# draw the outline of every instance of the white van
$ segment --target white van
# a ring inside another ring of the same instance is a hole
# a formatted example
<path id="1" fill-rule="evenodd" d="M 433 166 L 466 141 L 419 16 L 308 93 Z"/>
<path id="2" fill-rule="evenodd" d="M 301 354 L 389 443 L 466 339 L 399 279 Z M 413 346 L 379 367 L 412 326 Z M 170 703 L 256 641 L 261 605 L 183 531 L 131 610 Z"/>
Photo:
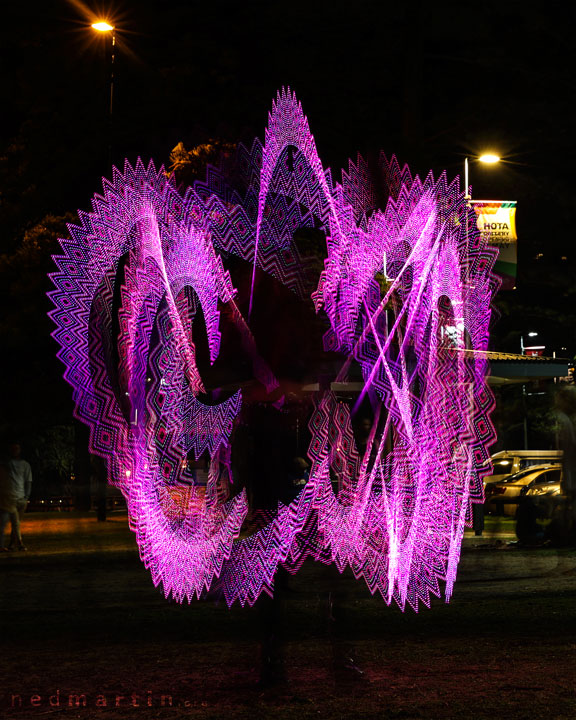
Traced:
<path id="1" fill-rule="evenodd" d="M 552 465 L 561 464 L 562 460 L 563 452 L 559 450 L 507 450 L 496 453 L 491 456 L 493 467 L 493 474 L 485 477 L 483 482 L 487 484 L 500 481 L 509 476 L 527 468 L 536 465 L 550 464 Z"/>

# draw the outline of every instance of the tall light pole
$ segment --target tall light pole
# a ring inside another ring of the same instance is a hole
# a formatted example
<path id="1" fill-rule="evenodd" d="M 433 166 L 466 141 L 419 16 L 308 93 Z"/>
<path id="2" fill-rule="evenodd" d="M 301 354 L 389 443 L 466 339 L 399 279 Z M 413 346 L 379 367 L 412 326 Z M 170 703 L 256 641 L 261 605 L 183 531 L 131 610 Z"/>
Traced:
<path id="1" fill-rule="evenodd" d="M 105 35 L 109 35 L 111 40 L 110 53 L 109 88 L 107 122 L 107 166 L 106 171 L 109 172 L 112 165 L 113 112 L 114 106 L 114 82 L 115 60 L 116 40 L 115 27 L 106 21 L 102 21 L 94 22 L 91 26 L 94 30 Z M 95 470 L 94 474 L 97 480 L 97 497 L 96 502 L 97 518 L 99 522 L 106 521 L 107 515 L 107 478 L 105 469 L 100 458 L 92 456 L 91 463 Z"/>
<path id="2" fill-rule="evenodd" d="M 528 429 L 527 406 L 526 398 L 528 393 L 526 391 L 526 385 L 522 384 L 522 404 L 524 417 L 523 422 L 524 450 L 528 450 Z M 521 354 L 525 356 L 527 348 L 524 343 L 524 337 L 522 333 L 520 337 Z M 538 336 L 538 332 L 530 331 L 527 337 L 532 338 Z"/>
<path id="3" fill-rule="evenodd" d="M 469 227 L 468 224 L 469 220 L 468 215 L 469 211 L 472 206 L 472 198 L 470 193 L 469 176 L 469 158 L 465 156 L 464 163 L 464 189 L 466 204 L 465 234 L 466 246 L 468 246 Z M 485 153 L 472 159 L 482 163 L 492 165 L 500 162 L 501 158 L 497 155 L 492 153 Z M 468 291 L 468 273 L 466 279 L 466 288 Z"/>
<path id="4" fill-rule="evenodd" d="M 544 349 L 544 346 L 531 346 L 527 347 L 524 342 L 524 336 L 521 334 L 520 338 L 521 352 L 522 355 L 526 355 L 525 350 L 528 349 Z M 538 336 L 538 332 L 531 331 L 527 334 L 529 338 L 533 338 Z"/>
<path id="5" fill-rule="evenodd" d="M 465 156 L 464 163 L 464 191 L 466 203 L 465 233 L 466 247 L 468 248 L 469 227 L 468 225 L 469 219 L 468 215 L 472 205 L 472 199 L 470 191 L 469 176 L 469 158 Z M 484 528 L 484 508 L 482 503 L 472 503 L 473 523 L 473 528 L 476 536 L 481 536 Z M 487 153 L 472 159 L 483 163 L 490 164 L 499 163 L 500 157 L 493 154 Z M 468 304 L 469 282 L 469 269 L 467 264 L 466 277 L 466 304 Z M 469 349 L 468 341 L 466 341 L 466 348 Z"/>
<path id="6" fill-rule="evenodd" d="M 109 86 L 108 121 L 108 169 L 110 169 L 112 162 L 112 137 L 114 98 L 114 81 L 115 63 L 116 35 L 114 26 L 105 21 L 99 21 L 92 24 L 93 29 L 101 33 L 110 34 L 111 42 L 110 63 Z"/>

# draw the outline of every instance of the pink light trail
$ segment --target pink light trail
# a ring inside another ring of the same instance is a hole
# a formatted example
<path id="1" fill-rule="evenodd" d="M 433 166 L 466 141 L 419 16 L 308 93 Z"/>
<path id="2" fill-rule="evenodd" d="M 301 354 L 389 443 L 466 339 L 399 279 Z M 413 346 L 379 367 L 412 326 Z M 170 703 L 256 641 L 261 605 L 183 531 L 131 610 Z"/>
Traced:
<path id="1" fill-rule="evenodd" d="M 90 427 L 90 450 L 107 459 L 110 479 L 123 491 L 143 562 L 165 594 L 182 603 L 217 586 L 227 602 L 254 603 L 262 592 L 273 593 L 275 571 L 281 565 L 295 573 L 307 557 L 349 568 L 386 602 L 416 608 L 434 595 L 452 595 L 465 525 L 470 522 L 472 502 L 482 502 L 482 478 L 490 469 L 488 449 L 495 437 L 489 417 L 494 403 L 486 382 L 490 301 L 499 283 L 492 271 L 496 253 L 479 238 L 457 179 L 412 176 L 409 169 L 382 155 L 379 169 L 390 194 L 381 202 L 361 156 L 336 184 L 321 162 L 307 120 L 293 92 L 282 89 L 273 105 L 263 145 L 256 140 L 250 150 L 240 146 L 234 159 L 208 171 L 207 180 L 181 194 L 161 169 L 141 163 L 116 170 L 64 241 L 52 279 L 54 334 L 73 394 L 76 416 Z M 360 367 L 363 389 L 356 406 L 368 397 L 375 417 L 364 451 L 356 446 L 350 406 L 325 384 L 316 392 L 310 421 L 309 480 L 289 502 L 278 502 L 267 522 L 247 537 L 244 531 L 252 509 L 246 487 L 237 492 L 231 453 L 247 401 L 240 388 L 219 404 L 206 404 L 198 398 L 206 389 L 193 336 L 196 315 L 203 316 L 210 363 L 215 364 L 221 352 L 223 307 L 252 365 L 253 379 L 282 405 L 282 383 L 261 353 L 251 327 L 257 268 L 303 300 L 311 297 L 318 314 L 326 319 L 324 349 L 344 357 L 332 380 L 347 383 L 353 366 Z M 320 226 L 326 230 L 325 266 L 315 287 L 310 287 L 310 270 L 293 237 L 296 228 Z M 252 264 L 247 318 L 243 318 L 225 259 L 232 257 Z M 206 488 L 194 481 L 188 469 L 188 454 L 210 458 Z"/>

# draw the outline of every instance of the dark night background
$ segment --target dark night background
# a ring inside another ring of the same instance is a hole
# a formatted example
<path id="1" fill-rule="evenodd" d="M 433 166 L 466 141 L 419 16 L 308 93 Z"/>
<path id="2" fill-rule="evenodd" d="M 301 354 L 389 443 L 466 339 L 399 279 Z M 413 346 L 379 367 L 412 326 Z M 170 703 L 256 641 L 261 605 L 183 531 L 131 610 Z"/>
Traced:
<path id="1" fill-rule="evenodd" d="M 117 43 L 113 146 L 113 162 L 153 158 L 157 164 L 169 164 L 170 151 L 181 141 L 188 150 L 207 141 L 251 142 L 254 136 L 263 137 L 267 113 L 278 88 L 289 84 L 304 106 L 322 158 L 337 178 L 348 157 L 379 152 L 393 153 L 419 173 L 447 171 L 451 177 L 462 173 L 464 159 L 493 148 L 506 162 L 487 169 L 472 161 L 470 175 L 474 198 L 518 200 L 519 274 L 516 291 L 499 294 L 497 301 L 501 314 L 492 338 L 492 348 L 519 353 L 521 334 L 537 330 L 549 353 L 573 357 L 576 352 L 576 290 L 574 252 L 574 105 L 573 46 L 576 6 L 570 3 L 497 0 L 471 4 L 459 2 L 413 3 L 303 1 L 281 2 L 254 0 L 244 3 L 143 0 L 102 5 L 79 2 L 26 0 L 2 4 L 1 61 L 2 112 L 0 116 L 0 339 L 2 360 L 0 430 L 27 433 L 70 423 L 71 391 L 63 381 L 47 316 L 50 258 L 77 208 L 87 209 L 107 169 L 107 40 L 90 28 L 90 23 L 103 16 L 117 26 Z"/>
<path id="2" fill-rule="evenodd" d="M 169 166 L 171 152 L 179 142 L 189 149 L 263 138 L 269 109 L 278 89 L 289 84 L 302 103 L 324 164 L 337 180 L 349 156 L 394 153 L 417 173 L 462 175 L 464 160 L 493 149 L 505 160 L 492 168 L 471 161 L 470 178 L 475 199 L 517 200 L 518 289 L 497 295 L 499 315 L 491 336 L 491 349 L 520 352 L 520 337 L 534 330 L 550 355 L 576 356 L 576 303 L 574 97 L 576 3 L 557 0 L 438 0 L 434 3 L 379 0 L 244 0 L 1 0 L 0 19 L 0 461 L 6 438 L 20 436 L 34 475 L 32 503 L 45 497 L 88 500 L 76 513 L 29 513 L 24 533 L 30 552 L 5 554 L 0 585 L 4 666 L 0 671 L 0 696 L 21 692 L 26 702 L 5 717 L 31 718 L 61 711 L 69 718 L 103 718 L 101 708 L 48 707 L 47 697 L 55 691 L 89 693 L 170 692 L 191 702 L 191 708 L 147 709 L 137 717 L 278 720 L 326 717 L 524 719 L 576 718 L 574 549 L 513 547 L 513 533 L 490 536 L 487 528 L 512 527 L 512 519 L 487 518 L 486 546 L 469 532 L 453 600 L 417 614 L 390 609 L 350 575 L 341 583 L 309 563 L 293 578 L 285 621 L 289 694 L 265 699 L 256 683 L 257 654 L 269 610 L 218 607 L 210 600 L 189 605 L 166 601 L 140 562 L 124 513 L 109 514 L 106 524 L 90 512 L 90 474 L 106 480 L 102 467 L 89 464 L 86 430 L 72 420 L 71 388 L 64 382 L 48 314 L 52 255 L 78 209 L 86 210 L 110 170 L 108 162 L 108 40 L 89 26 L 104 17 L 117 27 L 113 163 L 141 158 Z M 520 384 L 496 390 L 499 448 L 522 447 L 524 417 L 528 417 L 531 448 L 551 447 L 552 385 L 532 383 L 523 397 Z M 354 642 L 369 683 L 351 687 L 332 671 L 335 617 Z M 109 706 L 104 715 L 111 720 L 135 714 Z M 44 698 L 42 706 L 31 708 L 36 691 Z M 205 168 L 189 167 L 191 179 Z"/>

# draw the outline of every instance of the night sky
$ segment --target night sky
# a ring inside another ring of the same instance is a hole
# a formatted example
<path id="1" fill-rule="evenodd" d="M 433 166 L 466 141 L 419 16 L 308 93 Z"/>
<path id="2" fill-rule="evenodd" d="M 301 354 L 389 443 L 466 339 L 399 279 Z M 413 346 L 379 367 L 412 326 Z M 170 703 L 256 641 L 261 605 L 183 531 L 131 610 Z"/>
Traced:
<path id="1" fill-rule="evenodd" d="M 543 230 L 555 240 L 566 238 L 573 183 L 573 36 L 576 7 L 569 3 L 510 1 L 413 3 L 296 1 L 292 2 L 206 3 L 145 0 L 104 5 L 61 1 L 4 4 L 2 31 L 3 104 L 1 141 L 4 155 L 12 142 L 25 143 L 20 153 L 37 168 L 37 193 L 65 211 L 86 203 L 98 184 L 96 139 L 106 105 L 104 94 L 104 39 L 88 27 L 94 17 L 108 17 L 118 28 L 115 100 L 115 160 L 153 157 L 158 163 L 166 162 L 170 149 L 181 140 L 189 147 L 213 137 L 248 141 L 263 134 L 268 109 L 278 87 L 289 84 L 301 99 L 325 163 L 336 170 L 358 151 L 395 153 L 419 172 L 447 170 L 451 175 L 461 172 L 463 157 L 492 147 L 507 160 L 507 165 L 484 170 L 475 165 L 470 172 L 475 196 L 518 199 L 521 243 L 532 242 Z"/>
<path id="2" fill-rule="evenodd" d="M 491 148 L 506 161 L 489 169 L 473 163 L 470 172 L 474 198 L 518 200 L 519 269 L 518 290 L 499 298 L 502 317 L 493 334 L 498 348 L 518 351 L 519 333 L 535 328 L 548 333 L 547 346 L 576 354 L 576 287 L 573 245 L 574 209 L 574 112 L 573 41 L 576 7 L 573 3 L 495 0 L 479 3 L 445 2 L 430 3 L 342 2 L 315 0 L 284 2 L 254 0 L 245 3 L 144 0 L 103 5 L 64 0 L 3 3 L 0 36 L 3 100 L 0 118 L 0 257 L 15 258 L 27 231 L 45 218 L 86 209 L 107 171 L 106 114 L 106 39 L 89 28 L 92 21 L 104 17 L 118 28 L 112 159 L 117 164 L 140 157 L 167 164 L 171 148 L 181 141 L 189 148 L 211 139 L 251 142 L 255 136 L 263 137 L 268 111 L 278 88 L 289 84 L 302 103 L 323 160 L 339 179 L 339 169 L 355 154 L 393 153 L 419 173 L 447 171 L 450 177 L 462 173 L 463 160 Z M 60 368 L 52 359 L 56 345 L 41 338 L 51 330 L 47 320 L 27 331 L 34 313 L 44 318 L 47 283 L 37 282 L 21 303 L 17 296 L 23 281 L 13 263 L 1 290 L 4 313 L 0 330 L 11 349 L 5 356 L 12 367 L 34 354 L 34 375 L 55 377 Z M 50 268 L 49 256 L 34 260 L 43 273 Z M 28 315 L 14 312 L 26 304 Z"/>

